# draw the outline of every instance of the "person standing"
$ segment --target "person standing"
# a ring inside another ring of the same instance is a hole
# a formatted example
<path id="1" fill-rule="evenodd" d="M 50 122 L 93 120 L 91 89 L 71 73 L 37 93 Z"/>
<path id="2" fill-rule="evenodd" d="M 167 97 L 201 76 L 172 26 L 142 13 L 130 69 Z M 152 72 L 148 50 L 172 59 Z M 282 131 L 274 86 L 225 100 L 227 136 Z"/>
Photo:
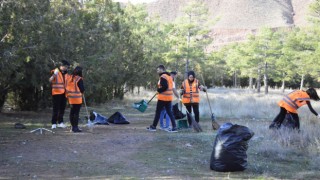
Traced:
<path id="1" fill-rule="evenodd" d="M 82 77 L 82 68 L 78 65 L 73 71 L 72 75 L 68 75 L 66 79 L 66 88 L 68 101 L 71 107 L 69 118 L 70 118 L 70 122 L 72 127 L 71 131 L 75 133 L 80 132 L 82 132 L 81 131 L 78 126 L 79 116 L 80 111 L 83 100 L 82 99 L 82 95 L 84 92 L 84 85 Z"/>
<path id="2" fill-rule="evenodd" d="M 163 130 L 167 130 L 169 128 L 170 124 L 170 118 L 166 112 L 165 108 L 163 108 L 160 114 L 160 129 Z M 170 76 L 172 77 L 173 83 L 173 92 L 175 96 L 179 99 L 179 94 L 176 89 L 175 84 L 175 78 L 177 74 L 177 72 L 176 71 L 172 71 L 171 73 L 170 71 Z M 164 123 L 164 117 L 166 121 Z M 172 105 L 171 108 L 172 110 Z"/>
<path id="3" fill-rule="evenodd" d="M 278 102 L 278 104 L 280 107 L 280 111 L 273 121 L 269 127 L 269 129 L 276 129 L 280 128 L 281 125 L 284 120 L 287 113 L 291 113 L 294 123 L 294 128 L 298 129 L 299 131 L 300 127 L 299 116 L 298 117 L 297 109 L 302 106 L 307 104 L 311 112 L 320 119 L 320 115 L 312 108 L 310 101 L 311 99 L 317 101 L 319 101 L 319 97 L 315 89 L 314 88 L 310 88 L 306 91 L 300 90 L 296 90 L 286 95 L 283 99 Z"/>
<path id="4" fill-rule="evenodd" d="M 62 60 L 59 67 L 51 71 L 51 77 L 49 78 L 49 82 L 51 82 L 52 90 L 52 100 L 53 106 L 52 117 L 52 121 L 51 119 L 52 127 L 50 128 L 54 129 L 58 127 L 62 128 L 66 127 L 63 120 L 64 113 L 66 105 L 65 86 L 65 77 L 67 73 L 67 71 L 70 65 L 68 61 L 64 60 Z"/>
<path id="5" fill-rule="evenodd" d="M 205 92 L 206 92 L 207 89 L 199 83 L 198 79 L 195 78 L 195 72 L 193 71 L 189 71 L 187 75 L 188 75 L 187 79 L 184 80 L 181 87 L 182 102 L 186 107 L 187 111 L 190 113 L 194 112 L 195 116 L 195 120 L 198 124 L 199 122 L 199 108 L 200 96 L 199 91 L 201 90 Z M 187 118 L 188 120 L 189 126 L 193 125 L 191 119 Z"/>
<path id="6" fill-rule="evenodd" d="M 177 129 L 175 119 L 173 115 L 172 109 L 171 106 L 173 99 L 173 83 L 174 85 L 172 78 L 169 73 L 165 71 L 165 67 L 163 65 L 159 65 L 157 68 L 157 72 L 160 77 L 158 83 L 158 90 L 157 88 L 158 96 L 158 101 L 157 103 L 155 116 L 153 122 L 153 124 L 148 127 L 147 126 L 147 130 L 152 131 L 156 131 L 156 127 L 159 121 L 161 111 L 164 107 L 169 116 L 172 124 L 172 129 L 168 129 L 168 132 L 177 132 Z"/>

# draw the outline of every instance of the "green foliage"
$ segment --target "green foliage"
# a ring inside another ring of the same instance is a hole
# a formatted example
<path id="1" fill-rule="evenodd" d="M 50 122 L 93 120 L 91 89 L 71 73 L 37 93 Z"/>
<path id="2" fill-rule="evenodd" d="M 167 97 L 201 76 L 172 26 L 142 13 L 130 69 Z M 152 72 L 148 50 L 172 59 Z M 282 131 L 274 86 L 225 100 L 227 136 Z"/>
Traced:
<path id="1" fill-rule="evenodd" d="M 207 34 L 210 32 L 209 28 L 208 13 L 208 9 L 203 2 L 195 1 L 191 1 L 186 5 L 182 11 L 183 15 L 176 20 L 176 22 L 167 26 L 167 43 L 170 48 L 166 54 L 167 61 L 169 62 L 178 69 L 182 70 L 185 65 L 185 71 L 199 67 L 197 71 L 201 71 L 202 67 L 204 66 L 203 62 L 207 59 L 206 50 L 208 45 L 212 42 L 212 38 Z"/>
<path id="2" fill-rule="evenodd" d="M 310 19 L 314 26 L 307 28 L 280 28 L 276 29 L 266 28 L 260 29 L 257 34 L 250 36 L 247 41 L 226 46 L 219 50 L 208 53 L 207 49 L 212 42 L 212 37 L 208 36 L 213 22 L 208 21 L 208 10 L 201 1 L 192 1 L 182 10 L 183 15 L 174 22 L 170 23 L 163 23 L 156 17 L 149 17 L 145 6 L 128 4 L 123 6 L 110 0 L 89 0 L 85 1 L 69 0 L 40 1 L 36 0 L 6 0 L 0 2 L 0 110 L 10 93 L 10 101 L 22 110 L 35 110 L 50 106 L 51 88 L 48 81 L 50 70 L 56 67 L 61 60 L 66 59 L 73 65 L 70 71 L 78 64 L 84 68 L 84 81 L 88 103 L 102 103 L 115 98 L 123 98 L 125 92 L 136 87 L 156 88 L 157 75 L 154 68 L 163 63 L 170 70 L 176 70 L 182 72 L 192 69 L 203 76 L 207 86 L 226 86 L 235 85 L 248 86 L 247 82 L 237 83 L 238 78 L 250 78 L 250 87 L 255 79 L 258 83 L 264 73 L 265 77 L 265 85 L 271 79 L 275 86 L 281 84 L 284 88 L 285 82 L 297 88 L 297 76 L 302 87 L 307 80 L 306 85 L 320 85 L 316 81 L 320 79 L 318 58 L 320 54 L 319 1 L 315 1 L 310 7 Z M 269 68 L 264 68 L 267 63 Z"/>

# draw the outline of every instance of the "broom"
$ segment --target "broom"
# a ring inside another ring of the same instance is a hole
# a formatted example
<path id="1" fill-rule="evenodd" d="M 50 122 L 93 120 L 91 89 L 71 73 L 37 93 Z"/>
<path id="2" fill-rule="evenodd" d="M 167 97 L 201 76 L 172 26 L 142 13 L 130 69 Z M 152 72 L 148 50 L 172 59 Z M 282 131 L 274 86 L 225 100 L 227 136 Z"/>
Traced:
<path id="1" fill-rule="evenodd" d="M 216 130 L 220 128 L 220 126 L 216 121 L 215 116 L 212 110 L 208 95 L 207 91 L 205 91 L 206 95 L 207 101 L 208 102 L 211 113 L 212 127 L 213 130 Z M 202 75 L 201 73 L 201 77 L 204 84 L 204 86 L 206 86 L 204 80 L 203 76 Z"/>

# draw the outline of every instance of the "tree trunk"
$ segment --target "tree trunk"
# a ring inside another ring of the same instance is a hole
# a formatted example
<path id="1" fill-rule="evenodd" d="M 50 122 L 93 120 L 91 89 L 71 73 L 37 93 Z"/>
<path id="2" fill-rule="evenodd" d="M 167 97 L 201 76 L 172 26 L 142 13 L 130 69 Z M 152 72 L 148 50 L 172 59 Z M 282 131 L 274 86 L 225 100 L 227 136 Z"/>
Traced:
<path id="1" fill-rule="evenodd" d="M 2 112 L 3 107 L 6 100 L 6 99 L 8 92 L 7 90 L 3 90 L 0 96 L 0 112 Z"/>
<path id="2" fill-rule="evenodd" d="M 304 82 L 304 75 L 302 75 L 301 78 L 300 90 L 302 90 Z"/>
<path id="3" fill-rule="evenodd" d="M 268 94 L 268 70 L 267 72 L 268 69 L 267 62 L 265 62 L 265 68 L 264 79 L 265 93 L 266 94 Z"/>
<path id="4" fill-rule="evenodd" d="M 257 83 L 257 92 L 260 93 L 261 89 L 261 70 L 259 66 L 258 70 L 258 74 Z"/>
<path id="5" fill-rule="evenodd" d="M 186 70 L 185 75 L 185 79 L 189 78 L 187 76 L 187 74 L 189 70 L 189 58 L 190 48 L 189 50 L 190 46 L 190 42 L 191 34 L 190 30 L 191 32 L 190 28 L 188 28 L 188 32 L 187 43 L 187 54 L 186 63 L 185 72 Z M 192 16 L 190 14 L 189 17 L 189 23 L 191 23 Z"/>
<path id="6" fill-rule="evenodd" d="M 249 78 L 249 88 L 252 89 L 253 89 L 253 77 L 251 75 Z"/>
<path id="7" fill-rule="evenodd" d="M 15 92 L 15 97 L 20 97 L 17 99 L 17 103 L 20 110 L 25 111 L 36 111 L 38 110 L 39 102 L 39 93 L 40 91 L 36 88 L 32 86 L 25 86 L 23 87 L 17 88 L 17 90 Z"/>
<path id="8" fill-rule="evenodd" d="M 237 83 L 238 85 L 237 78 L 237 71 L 234 71 L 234 87 L 237 88 Z"/>
<path id="9" fill-rule="evenodd" d="M 283 78 L 282 83 L 282 87 L 281 85 L 282 93 L 284 93 L 285 89 L 285 80 Z"/>
<path id="10" fill-rule="evenodd" d="M 222 88 L 224 85 L 224 79 L 223 75 L 221 75 L 221 79 L 220 80 Z"/>
<path id="11" fill-rule="evenodd" d="M 117 86 L 119 87 L 115 87 L 114 92 L 114 97 L 117 98 L 121 99 L 122 100 L 124 96 L 124 88 L 121 86 Z"/>

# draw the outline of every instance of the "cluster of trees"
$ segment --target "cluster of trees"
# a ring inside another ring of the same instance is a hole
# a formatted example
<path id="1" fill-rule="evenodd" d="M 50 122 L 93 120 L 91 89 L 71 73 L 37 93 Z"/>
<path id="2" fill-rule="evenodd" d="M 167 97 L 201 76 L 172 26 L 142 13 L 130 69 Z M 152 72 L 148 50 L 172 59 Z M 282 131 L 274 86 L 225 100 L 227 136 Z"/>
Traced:
<path id="1" fill-rule="evenodd" d="M 303 87 L 304 81 L 313 86 L 317 85 L 319 64 L 317 59 L 319 52 L 319 1 L 313 4 L 310 9 L 314 26 L 310 28 L 262 29 L 259 34 L 249 37 L 247 42 L 229 45 L 217 51 L 208 52 L 207 47 L 212 41 L 212 37 L 208 36 L 209 28 L 214 22 L 208 22 L 208 11 L 204 4 L 194 1 L 185 7 L 183 16 L 171 23 L 163 23 L 156 17 L 149 17 L 144 6 L 129 4 L 125 6 L 108 0 L 47 0 L 43 1 L 33 0 L 2 0 L 0 6 L 0 110 L 6 101 L 22 110 L 35 110 L 49 106 L 51 102 L 51 88 L 48 80 L 50 71 L 62 60 L 67 60 L 74 66 L 79 65 L 83 67 L 86 92 L 88 102 L 102 103 L 114 98 L 122 98 L 125 92 L 136 87 L 156 88 L 157 76 L 154 69 L 161 63 L 172 69 L 184 73 L 191 69 L 204 76 L 208 86 L 247 86 L 260 92 L 261 83 L 265 86 L 266 94 L 268 85 L 276 85 L 284 87 L 288 84 L 296 87 L 296 83 Z"/>

